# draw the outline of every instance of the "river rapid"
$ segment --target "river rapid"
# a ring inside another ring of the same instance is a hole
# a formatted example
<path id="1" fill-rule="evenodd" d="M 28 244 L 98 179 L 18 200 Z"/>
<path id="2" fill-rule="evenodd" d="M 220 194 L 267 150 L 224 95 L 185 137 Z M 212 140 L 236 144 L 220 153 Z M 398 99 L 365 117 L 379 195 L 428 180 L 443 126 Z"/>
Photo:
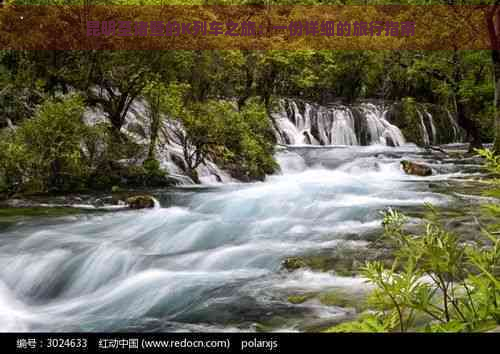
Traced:
<path id="1" fill-rule="evenodd" d="M 346 147 L 302 146 L 283 148 L 276 156 L 282 171 L 263 182 L 248 184 L 233 183 L 208 186 L 190 186 L 152 192 L 159 202 L 156 209 L 85 213 L 53 218 L 38 217 L 22 221 L 0 231 L 0 331 L 255 331 L 263 328 L 279 331 L 303 331 L 352 318 L 356 310 L 350 307 L 329 306 L 313 300 L 295 305 L 289 301 L 289 295 L 336 290 L 354 294 L 368 290 L 368 286 L 360 276 L 343 276 L 333 269 L 328 271 L 299 270 L 291 272 L 282 268 L 285 257 L 368 248 L 373 236 L 380 233 L 381 211 L 389 207 L 416 210 L 426 203 L 442 206 L 470 203 L 463 196 L 432 188 L 473 178 L 480 173 L 476 160 L 456 160 L 409 145 L 395 148 L 375 145 Z M 401 159 L 425 161 L 435 170 L 430 177 L 408 176 L 400 168 Z M 462 147 L 450 145 L 446 149 L 456 150 Z"/>

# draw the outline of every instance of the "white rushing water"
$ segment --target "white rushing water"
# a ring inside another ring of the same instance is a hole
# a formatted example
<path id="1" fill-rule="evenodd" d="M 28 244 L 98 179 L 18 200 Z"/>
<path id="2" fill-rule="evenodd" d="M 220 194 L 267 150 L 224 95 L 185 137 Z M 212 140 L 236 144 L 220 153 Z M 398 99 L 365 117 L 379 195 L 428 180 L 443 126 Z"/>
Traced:
<path id="1" fill-rule="evenodd" d="M 273 115 L 278 130 L 276 133 L 278 140 L 281 144 L 294 145 L 367 145 L 376 144 L 401 146 L 406 142 L 399 128 L 387 121 L 385 117 L 386 112 L 383 108 L 371 103 L 364 103 L 354 107 L 350 107 L 343 105 L 337 105 L 330 107 L 313 106 L 308 103 L 303 103 L 304 107 L 302 112 L 296 102 L 292 100 L 281 100 L 281 110 Z M 359 137 L 361 134 L 365 135 L 363 143 Z"/>
<path id="2" fill-rule="evenodd" d="M 379 103 L 358 103 L 349 105 L 337 104 L 325 106 L 287 99 L 282 99 L 278 111 L 272 115 L 275 122 L 275 132 L 278 142 L 285 145 L 378 145 L 401 146 L 405 144 L 406 140 L 400 128 L 388 120 L 389 113 L 397 103 L 386 105 Z M 438 130 L 434 118 L 426 105 L 421 104 L 416 107 L 418 116 L 418 123 L 423 146 L 443 143 L 442 135 L 446 143 L 460 141 L 461 137 L 460 129 L 449 111 L 443 111 L 446 115 L 445 121 L 446 129 L 451 128 L 451 132 L 442 132 L 443 127 L 441 122 L 441 135 Z"/>
<path id="3" fill-rule="evenodd" d="M 314 304 L 293 305 L 286 301 L 288 294 L 337 288 L 357 291 L 365 286 L 362 279 L 304 270 L 290 273 L 281 269 L 280 264 L 285 257 L 324 250 L 367 247 L 361 236 L 380 228 L 380 211 L 387 207 L 408 207 L 430 202 L 436 204 L 448 203 L 449 197 L 430 192 L 420 181 L 436 179 L 404 175 L 399 166 L 400 157 L 416 154 L 416 147 L 406 146 L 397 149 L 378 146 L 340 148 L 307 148 L 287 150 L 278 153 L 277 158 L 282 168 L 282 174 L 268 177 L 265 183 L 237 184 L 206 188 L 180 188 L 158 196 L 162 206 L 149 210 L 116 212 L 63 218 L 16 225 L 0 234 L 0 331 L 72 331 L 144 330 L 171 331 L 252 330 L 255 323 L 277 316 L 289 318 L 285 330 L 294 330 L 300 321 L 339 318 L 347 314 L 345 309 Z M 346 235 L 356 235 L 350 242 L 345 239 Z"/>

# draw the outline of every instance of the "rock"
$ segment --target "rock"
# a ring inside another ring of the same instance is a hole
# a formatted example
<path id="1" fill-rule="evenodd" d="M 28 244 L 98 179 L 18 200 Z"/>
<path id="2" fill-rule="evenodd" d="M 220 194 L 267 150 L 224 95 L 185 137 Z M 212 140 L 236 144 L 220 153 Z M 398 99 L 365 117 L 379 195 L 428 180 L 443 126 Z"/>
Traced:
<path id="1" fill-rule="evenodd" d="M 328 306 L 335 306 L 345 308 L 354 308 L 357 312 L 361 312 L 368 309 L 367 299 L 369 292 L 363 291 L 354 292 L 337 289 L 338 290 L 330 291 L 319 294 L 318 298 L 321 304 Z"/>
<path id="2" fill-rule="evenodd" d="M 307 267 L 306 263 L 302 258 L 298 257 L 287 257 L 282 263 L 283 268 L 284 268 L 289 271 L 292 271 Z"/>
<path id="3" fill-rule="evenodd" d="M 112 187 L 112 193 L 117 193 L 122 192 L 122 190 L 119 186 L 115 185 L 113 186 Z"/>
<path id="4" fill-rule="evenodd" d="M 424 176 L 428 176 L 432 175 L 432 169 L 429 167 L 425 165 L 406 160 L 402 160 L 401 163 L 403 169 L 405 173 L 411 175 Z"/>
<path id="5" fill-rule="evenodd" d="M 138 209 L 153 208 L 155 204 L 155 201 L 153 197 L 146 195 L 141 195 L 139 196 L 135 196 L 127 198 L 126 201 L 130 209 Z"/>
<path id="6" fill-rule="evenodd" d="M 312 144 L 312 140 L 308 132 L 306 131 L 303 132 L 303 133 L 305 140 L 307 144 Z"/>

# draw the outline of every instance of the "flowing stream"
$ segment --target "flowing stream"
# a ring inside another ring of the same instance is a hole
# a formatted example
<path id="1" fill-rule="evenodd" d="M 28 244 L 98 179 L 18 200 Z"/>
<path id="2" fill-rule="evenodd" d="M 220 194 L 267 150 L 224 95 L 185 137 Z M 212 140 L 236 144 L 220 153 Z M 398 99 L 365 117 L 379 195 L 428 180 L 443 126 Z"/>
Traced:
<path id="1" fill-rule="evenodd" d="M 471 172 L 455 162 L 439 161 L 410 144 L 395 148 L 375 145 L 362 147 L 289 147 L 276 154 L 283 173 L 267 177 L 265 182 L 249 184 L 230 183 L 207 187 L 193 186 L 153 192 L 160 205 L 149 210 L 80 214 L 49 219 L 39 217 L 13 225 L 0 233 L 0 331 L 254 331 L 258 323 L 274 323 L 273 330 L 296 331 L 317 323 L 341 320 L 352 315 L 352 309 L 309 302 L 294 305 L 286 299 L 290 294 L 337 289 L 355 292 L 368 288 L 361 277 L 340 276 L 333 271 L 324 272 L 307 270 L 287 271 L 280 266 L 285 257 L 345 248 L 361 249 L 369 243 L 367 236 L 380 231 L 381 211 L 388 207 L 417 208 L 428 202 L 438 205 L 456 203 L 456 196 L 434 192 L 429 186 L 433 183 L 459 179 Z M 402 158 L 427 160 L 436 172 L 430 177 L 407 176 L 399 167 Z"/>

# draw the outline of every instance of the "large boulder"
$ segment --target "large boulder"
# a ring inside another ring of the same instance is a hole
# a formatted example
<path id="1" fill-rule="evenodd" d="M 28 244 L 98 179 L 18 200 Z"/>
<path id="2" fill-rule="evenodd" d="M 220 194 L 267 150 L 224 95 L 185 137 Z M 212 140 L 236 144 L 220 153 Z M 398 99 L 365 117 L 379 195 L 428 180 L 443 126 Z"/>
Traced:
<path id="1" fill-rule="evenodd" d="M 432 169 L 428 166 L 410 161 L 406 160 L 402 160 L 401 165 L 405 173 L 410 175 L 423 176 L 428 176 L 432 175 Z"/>
<path id="2" fill-rule="evenodd" d="M 155 205 L 155 201 L 153 197 L 146 195 L 140 195 L 138 196 L 133 196 L 126 199 L 126 202 L 130 209 L 140 209 L 153 208 Z"/>

